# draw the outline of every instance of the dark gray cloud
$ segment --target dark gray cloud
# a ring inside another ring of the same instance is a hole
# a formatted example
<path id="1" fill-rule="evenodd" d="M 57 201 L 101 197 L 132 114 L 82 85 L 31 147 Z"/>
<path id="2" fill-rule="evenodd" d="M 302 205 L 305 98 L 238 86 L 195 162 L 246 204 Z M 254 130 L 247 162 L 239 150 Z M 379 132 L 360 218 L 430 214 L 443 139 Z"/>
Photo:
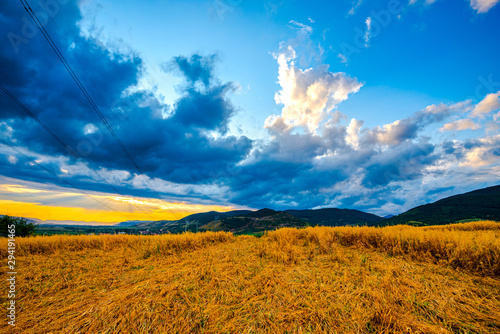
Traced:
<path id="1" fill-rule="evenodd" d="M 193 54 L 190 58 L 179 56 L 175 57 L 172 61 L 164 63 L 162 67 L 166 72 L 175 71 L 179 72 L 187 79 L 190 84 L 194 84 L 199 81 L 203 83 L 207 87 L 211 84 L 214 78 L 213 68 L 217 55 L 212 55 L 208 57 L 203 57 L 198 54 Z"/>
<path id="2" fill-rule="evenodd" d="M 455 189 L 454 185 L 449 187 L 443 187 L 434 189 L 427 192 L 427 195 L 430 196 Z"/>
<path id="3" fill-rule="evenodd" d="M 246 200 L 252 203 L 270 203 L 279 208 L 299 207 L 304 208 L 332 206 L 354 208 L 382 213 L 402 211 L 410 203 L 417 203 L 415 197 L 423 201 L 436 197 L 440 192 L 432 192 L 439 184 L 425 185 L 424 178 L 433 178 L 447 179 L 450 175 L 440 167 L 444 160 L 459 163 L 455 157 L 460 149 L 456 143 L 446 141 L 442 144 L 431 143 L 428 138 L 422 135 L 422 131 L 430 125 L 441 122 L 454 114 L 470 110 L 470 102 L 466 102 L 449 105 L 434 105 L 417 112 L 409 117 L 385 126 L 365 129 L 359 133 L 356 140 L 339 121 L 329 122 L 315 133 L 304 132 L 287 129 L 269 128 L 271 139 L 268 143 L 254 149 L 244 168 L 243 177 L 239 176 L 231 185 L 238 195 L 234 200 L 238 203 L 242 203 Z M 464 143 L 469 147 L 460 155 L 464 155 L 480 143 L 485 144 L 483 139 L 477 143 Z M 411 186 L 415 195 L 406 188 Z M 488 149 L 487 154 L 494 154 Z M 431 191 L 427 197 L 426 191 Z M 455 188 L 448 187 L 450 191 Z"/>
<path id="4" fill-rule="evenodd" d="M 411 142 L 407 142 L 392 150 L 385 151 L 373 156 L 364 167 L 366 171 L 363 182 L 367 186 L 384 186 L 394 181 L 405 181 L 414 179 L 420 177 L 424 168 L 432 164 L 439 156 L 434 154 L 434 145 L 424 143 L 416 144 Z"/>
<path id="5" fill-rule="evenodd" d="M 235 90 L 235 85 L 231 83 L 211 88 L 204 92 L 200 92 L 191 88 L 186 92 L 184 97 L 178 100 L 174 105 L 174 113 L 170 121 L 177 123 L 183 127 L 190 127 L 209 130 L 217 130 L 224 134 L 227 132 L 228 121 L 234 113 L 234 109 L 229 100 L 224 97 L 227 93 Z"/>
<path id="6" fill-rule="evenodd" d="M 44 25 L 118 136 L 141 167 L 151 177 L 158 177 L 172 182 L 191 183 L 210 183 L 215 171 L 224 170 L 242 160 L 251 149 L 252 141 L 247 138 L 226 135 L 229 121 L 235 110 L 227 96 L 237 87 L 232 83 L 220 83 L 212 74 L 216 55 L 204 56 L 194 54 L 188 58 L 180 56 L 170 61 L 191 84 L 184 88 L 180 98 L 171 106 L 162 105 L 151 92 L 138 91 L 124 98 L 123 93 L 128 87 L 136 85 L 142 72 L 142 60 L 135 54 L 112 53 L 94 40 L 82 37 L 76 23 L 82 18 L 75 2 L 59 6 L 58 13 L 54 18 L 58 23 L 60 31 L 49 21 Z M 82 93 L 42 36 L 30 24 L 30 19 L 18 3 L 9 3 L 2 7 L 2 24 L 0 60 L 0 77 L 2 84 L 25 104 L 32 112 L 73 149 L 98 168 L 135 171 L 114 140 L 90 106 Z M 50 156 L 67 155 L 67 151 L 6 96 L 3 92 L 0 96 L 0 122 L 13 130 L 8 139 L 17 146 L 28 148 L 32 152 Z M 12 46 L 8 37 L 11 32 L 23 38 L 22 43 Z M 2 169 L 11 176 L 20 176 L 17 167 Z M 29 36 L 23 37 L 27 26 L 34 31 Z M 194 84 L 199 81 L 205 86 L 201 90 Z M 86 185 L 78 182 L 81 187 L 94 187 L 95 183 Z M 39 171 L 40 177 L 44 178 L 44 171 Z M 41 12 L 41 8 L 32 8 L 37 12 Z M 169 111 L 169 117 L 165 117 L 165 110 Z M 102 190 L 109 191 L 103 184 Z M 211 132 L 219 134 L 214 137 Z"/>

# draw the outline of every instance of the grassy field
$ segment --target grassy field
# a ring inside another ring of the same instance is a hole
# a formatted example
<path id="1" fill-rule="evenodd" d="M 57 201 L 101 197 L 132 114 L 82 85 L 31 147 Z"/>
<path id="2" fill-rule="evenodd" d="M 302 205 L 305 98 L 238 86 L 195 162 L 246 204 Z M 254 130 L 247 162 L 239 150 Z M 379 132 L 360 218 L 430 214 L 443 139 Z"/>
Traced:
<path id="1" fill-rule="evenodd" d="M 155 236 L 59 236 L 24 238 L 17 239 L 17 325 L 13 333 L 377 333 L 500 333 L 500 222 L 474 222 L 456 225 L 427 227 L 395 226 L 382 228 L 362 227 L 319 227 L 300 229 L 287 228 L 267 233 L 263 237 L 237 236 L 224 232 Z M 1 293 L 2 318 L 6 319 L 6 293 Z M 6 239 L 2 239 L 0 253 L 6 258 Z M 3 319 L 0 330 L 10 331 Z M 1 269 L 4 278 L 7 271 L 5 262 Z"/>

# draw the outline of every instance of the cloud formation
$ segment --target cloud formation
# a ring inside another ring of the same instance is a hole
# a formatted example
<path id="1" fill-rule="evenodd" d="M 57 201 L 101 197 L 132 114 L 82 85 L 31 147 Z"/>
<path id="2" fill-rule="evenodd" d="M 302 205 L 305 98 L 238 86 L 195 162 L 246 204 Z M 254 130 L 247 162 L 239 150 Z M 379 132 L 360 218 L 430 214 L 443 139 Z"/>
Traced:
<path id="1" fill-rule="evenodd" d="M 361 5 L 363 1 L 364 0 L 354 0 L 354 1 L 351 8 L 348 13 L 348 16 L 353 15 L 354 15 L 356 11 Z"/>
<path id="2" fill-rule="evenodd" d="M 371 17 L 367 17 L 366 21 L 365 19 L 366 28 L 364 36 L 365 46 L 365 47 L 369 47 L 369 42 L 372 36 L 372 21 Z"/>
<path id="3" fill-rule="evenodd" d="M 266 119 L 265 127 L 282 131 L 300 126 L 311 132 L 316 131 L 319 126 L 339 103 L 347 99 L 349 95 L 358 91 L 362 87 L 362 83 L 342 72 L 333 73 L 329 71 L 329 65 L 322 65 L 316 68 L 310 68 L 303 70 L 297 67 L 295 63 L 296 55 L 295 50 L 289 46 L 275 57 L 279 65 L 279 72 L 278 79 L 281 89 L 275 96 L 276 103 L 284 105 L 280 116 L 273 115 Z"/>
<path id="4" fill-rule="evenodd" d="M 235 82 L 223 82 L 216 76 L 219 57 L 215 54 L 191 53 L 168 58 L 161 65 L 162 70 L 178 76 L 183 80 L 177 87 L 178 99 L 167 105 L 161 100 L 154 88 L 143 89 L 138 82 L 147 74 L 142 57 L 125 45 L 104 43 L 92 32 L 83 33 L 76 23 L 82 19 L 77 4 L 67 3 L 57 18 L 65 37 L 57 42 L 115 131 L 146 175 L 140 177 L 93 111 L 64 68 L 40 35 L 18 46 L 19 54 L 4 37 L 0 55 L 0 81 L 73 149 L 94 167 L 106 182 L 99 179 L 78 160 L 67 155 L 67 151 L 3 94 L 0 99 L 0 128 L 2 139 L 26 153 L 27 158 L 4 146 L 0 146 L 0 160 L 2 175 L 27 181 L 52 183 L 67 187 L 63 180 L 71 182 L 78 189 L 100 192 L 112 192 L 111 186 L 124 193 L 119 198 L 155 197 L 147 182 L 172 201 L 252 207 L 295 208 L 349 207 L 381 214 L 396 213 L 443 195 L 470 190 L 478 184 L 490 184 L 498 179 L 500 140 L 496 134 L 474 139 L 463 139 L 456 131 L 468 129 L 486 129 L 486 123 L 498 116 L 500 92 L 487 95 L 477 106 L 470 101 L 431 105 L 383 124 L 372 124 L 342 111 L 342 102 L 355 97 L 365 83 L 345 73 L 332 71 L 322 60 L 321 48 L 311 41 L 312 27 L 295 21 L 289 22 L 299 36 L 274 55 L 279 67 L 278 76 L 279 91 L 274 96 L 281 113 L 269 116 L 261 126 L 266 128 L 269 136 L 265 138 L 250 138 L 230 132 L 230 122 L 239 110 L 231 99 L 239 85 Z M 24 12 L 20 6 L 7 5 L 0 16 L 0 20 L 6 30 L 22 33 Z M 295 45 L 303 43 L 312 56 L 305 59 L 321 63 L 304 66 L 299 61 L 303 56 Z M 367 33 L 376 21 L 366 20 Z M 34 161 L 46 168 L 40 170 Z"/>
<path id="5" fill-rule="evenodd" d="M 440 129 L 441 132 L 448 131 L 453 131 L 472 130 L 476 130 L 480 128 L 480 126 L 469 119 L 462 119 L 453 122 L 447 123 Z"/>
<path id="6" fill-rule="evenodd" d="M 499 0 L 470 0 L 470 6 L 479 13 L 485 13 L 487 12 L 497 4 Z"/>
<path id="7" fill-rule="evenodd" d="M 113 53 L 89 35 L 82 37 L 76 24 L 81 18 L 77 4 L 69 3 L 60 9 L 61 16 L 67 20 L 64 30 L 66 39 L 72 41 L 73 48 L 63 49 L 67 58 L 73 64 L 81 63 L 83 69 L 74 64 L 74 69 L 127 149 L 151 179 L 158 178 L 184 184 L 213 183 L 215 171 L 224 171 L 242 160 L 252 148 L 252 141 L 246 137 L 227 134 L 228 123 L 236 111 L 228 97 L 238 86 L 232 82 L 222 83 L 214 76 L 215 56 L 194 54 L 188 57 L 178 56 L 165 63 L 164 69 L 177 73 L 185 78 L 186 85 L 181 88 L 181 97 L 170 106 L 160 102 L 152 91 L 142 91 L 135 88 L 143 72 L 142 60 L 137 55 Z M 0 68 L 6 77 L 1 80 L 11 92 L 21 100 L 64 141 L 97 169 L 127 171 L 131 179 L 135 171 L 90 106 L 44 39 L 39 36 L 20 46 L 21 53 L 17 54 L 13 48 L 2 48 Z M 11 144 L 20 147 L 28 147 L 31 154 L 44 154 L 41 164 L 49 164 L 47 156 L 66 156 L 68 152 L 3 94 L 0 103 L 0 122 L 8 131 Z M 13 5 L 6 8 L 8 16 L 1 16 L 9 31 L 23 31 L 23 7 Z M 64 168 L 70 172 L 64 176 L 75 178 L 76 185 L 97 190 L 98 186 L 85 169 Z M 6 169 L 5 173 L 12 176 L 19 175 L 20 160 L 17 167 Z M 131 184 L 122 184 L 127 191 L 134 193 L 138 190 Z M 28 173 L 34 176 L 44 171 L 29 170 Z M 57 40 L 59 45 L 67 45 L 66 40 Z M 78 163 L 68 157 L 68 165 Z M 56 173 L 63 174 L 57 166 L 53 166 Z M 10 167 L 15 159 L 10 158 L 7 162 Z M 107 185 L 101 185 L 102 189 L 109 190 Z M 118 50 L 128 50 L 124 47 Z"/>
<path id="8" fill-rule="evenodd" d="M 500 162 L 500 135 L 496 135 L 494 136 L 490 136 L 469 141 L 464 145 L 465 151 L 465 158 L 460 164 L 464 166 L 480 167 L 485 166 L 489 166 L 494 164 Z"/>
<path id="9" fill-rule="evenodd" d="M 190 84 L 194 86 L 197 82 L 201 82 L 206 88 L 210 85 L 210 81 L 213 77 L 213 71 L 214 63 L 216 59 L 216 55 L 212 55 L 207 57 L 203 57 L 197 54 L 193 54 L 189 59 L 187 57 L 181 56 L 174 57 L 172 61 L 163 64 L 162 67 L 165 71 L 172 71 L 177 70 L 188 80 Z"/>
<path id="10" fill-rule="evenodd" d="M 500 0 L 470 0 L 470 7 L 475 10 L 478 14 L 482 14 L 486 13 L 496 5 L 499 1 Z M 425 0 L 425 4 L 428 5 L 432 4 L 437 1 L 435 0 Z M 410 5 L 414 4 L 419 0 L 410 0 L 409 3 Z"/>
<path id="11" fill-rule="evenodd" d="M 442 104 L 436 105 L 431 105 L 422 110 L 419 111 L 409 118 L 398 120 L 390 124 L 375 127 L 367 132 L 366 139 L 371 142 L 375 142 L 384 145 L 397 145 L 407 140 L 410 140 L 416 138 L 417 134 L 426 127 L 432 124 L 441 122 L 451 115 L 459 112 L 463 113 L 471 109 L 471 102 L 468 101 L 458 103 L 449 105 Z"/>
<path id="12" fill-rule="evenodd" d="M 432 4 L 437 0 L 425 0 L 425 4 L 428 5 Z M 410 0 L 409 3 L 410 5 L 414 4 L 418 1 L 420 0 Z"/>
<path id="13" fill-rule="evenodd" d="M 475 118 L 476 117 L 485 117 L 483 116 L 490 113 L 500 109 L 500 91 L 496 92 L 498 93 L 492 93 L 488 94 L 485 98 L 478 103 L 471 113 L 471 117 Z"/>

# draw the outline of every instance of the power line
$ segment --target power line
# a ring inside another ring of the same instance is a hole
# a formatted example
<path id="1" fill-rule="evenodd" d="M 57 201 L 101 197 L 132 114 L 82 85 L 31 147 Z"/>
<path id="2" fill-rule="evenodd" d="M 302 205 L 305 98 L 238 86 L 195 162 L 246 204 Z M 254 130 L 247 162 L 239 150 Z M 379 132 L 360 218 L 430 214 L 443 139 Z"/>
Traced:
<path id="1" fill-rule="evenodd" d="M 49 128 L 34 114 L 23 104 L 6 88 L 0 83 L 0 89 L 8 96 L 24 111 L 33 119 L 47 132 L 71 155 L 79 162 L 83 164 L 92 172 L 115 191 L 123 196 L 126 196 L 116 188 L 108 182 L 103 176 L 68 145 Z M 151 218 L 150 214 L 145 211 L 133 203 L 130 203 L 135 207 L 147 215 Z"/>
<path id="2" fill-rule="evenodd" d="M 109 109 L 112 110 L 112 108 L 109 103 L 98 88 L 91 76 L 89 74 L 82 62 L 76 53 L 73 53 L 73 55 L 79 64 L 81 69 L 85 72 L 86 75 L 90 82 L 94 88 L 94 92 L 98 94 L 104 102 Z M 49 10 L 46 6 L 45 3 L 41 1 L 40 3 L 43 7 L 47 13 L 47 17 L 51 20 L 59 34 L 60 38 L 65 41 L 67 46 L 72 49 L 70 42 L 69 44 L 69 41 L 64 35 L 59 27 L 57 23 L 54 19 L 52 15 L 51 16 Z"/>
<path id="3" fill-rule="evenodd" d="M 33 119 L 60 144 L 67 150 L 69 154 L 78 159 L 79 157 L 78 153 L 77 153 L 68 145 L 53 132 L 35 115 L 26 107 L 8 90 L 0 83 L 0 89 L 8 96 L 24 111 Z"/>
<path id="4" fill-rule="evenodd" d="M 63 179 L 51 170 L 47 168 L 39 163 L 34 159 L 32 159 L 25 154 L 20 150 L 6 141 L 0 137 L 0 142 L 13 150 L 23 157 L 31 163 L 35 164 L 49 173 L 59 180 L 59 181 L 64 183 L 72 188 L 81 192 L 88 197 L 97 202 L 101 205 L 109 209 L 122 215 L 129 221 L 130 217 L 126 216 L 125 213 L 118 211 L 106 204 L 91 195 L 85 191 L 77 188 L 77 187 L 68 181 Z"/>
<path id="5" fill-rule="evenodd" d="M 152 191 L 156 194 L 158 198 L 162 197 L 157 191 L 154 186 L 145 176 L 145 174 L 119 138 L 114 131 L 107 120 L 89 94 L 57 46 L 36 15 L 31 8 L 27 0 L 20 0 L 21 3 L 26 11 L 30 16 L 35 24 L 42 33 L 44 37 L 65 67 L 87 100 L 118 144 L 127 158 L 142 177 Z M 169 208 L 169 211 L 173 212 Z"/>

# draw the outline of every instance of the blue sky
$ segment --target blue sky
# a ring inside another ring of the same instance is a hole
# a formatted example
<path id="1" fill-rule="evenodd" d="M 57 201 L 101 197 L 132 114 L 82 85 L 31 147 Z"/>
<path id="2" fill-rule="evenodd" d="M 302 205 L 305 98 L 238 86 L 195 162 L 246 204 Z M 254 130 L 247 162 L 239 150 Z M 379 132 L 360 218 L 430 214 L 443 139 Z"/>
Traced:
<path id="1" fill-rule="evenodd" d="M 0 0 L 0 83 L 69 147 L 80 154 L 76 159 L 4 93 L 0 91 L 0 167 L 0 208 L 3 212 L 47 220 L 72 220 L 107 223 L 129 219 L 174 219 L 190 213 L 218 209 L 271 207 L 276 209 L 334 207 L 353 208 L 381 215 L 400 213 L 412 207 L 458 193 L 497 184 L 500 176 L 500 61 L 500 8 L 496 0 L 324 1 L 256 1 L 234 0 L 194 1 L 51 1 L 44 6 L 28 0 L 43 25 L 144 174 L 140 177 L 20 4 Z"/>

